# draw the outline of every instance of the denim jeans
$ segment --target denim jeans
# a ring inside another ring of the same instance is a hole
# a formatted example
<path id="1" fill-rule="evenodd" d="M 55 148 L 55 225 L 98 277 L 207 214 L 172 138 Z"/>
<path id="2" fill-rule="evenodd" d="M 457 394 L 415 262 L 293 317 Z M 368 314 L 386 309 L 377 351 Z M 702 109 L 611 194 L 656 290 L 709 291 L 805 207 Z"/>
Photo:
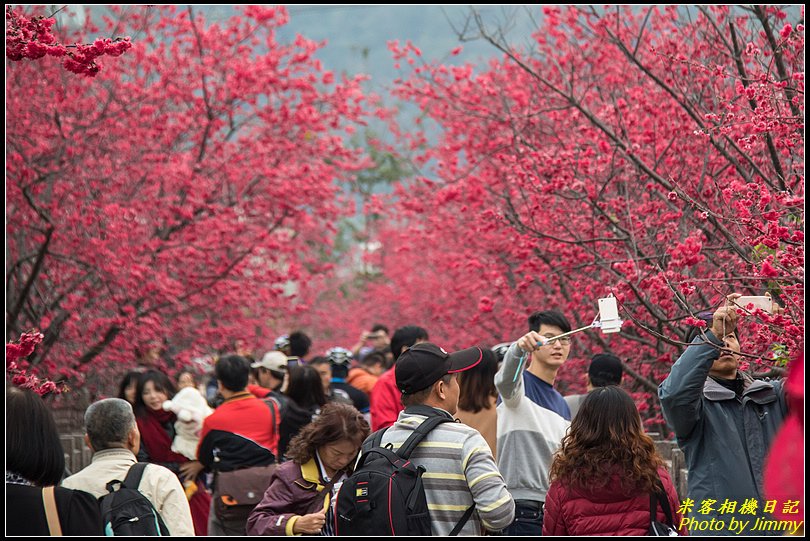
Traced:
<path id="1" fill-rule="evenodd" d="M 542 535 L 543 517 L 543 502 L 524 500 L 515 500 L 515 521 L 504 531 L 504 535 L 525 536 Z"/>

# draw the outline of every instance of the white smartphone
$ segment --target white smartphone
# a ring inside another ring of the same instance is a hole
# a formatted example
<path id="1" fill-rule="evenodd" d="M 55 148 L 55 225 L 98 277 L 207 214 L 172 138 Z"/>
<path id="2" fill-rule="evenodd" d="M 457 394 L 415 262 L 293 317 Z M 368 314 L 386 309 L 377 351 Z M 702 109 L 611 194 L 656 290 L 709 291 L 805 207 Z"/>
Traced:
<path id="1" fill-rule="evenodd" d="M 599 310 L 599 315 L 600 321 L 604 322 L 610 320 L 615 320 L 619 319 L 617 302 L 615 297 L 598 298 Z"/>
<path id="2" fill-rule="evenodd" d="M 771 313 L 773 305 L 773 301 L 771 297 L 767 296 L 742 296 L 733 301 L 738 306 L 747 310 L 752 311 L 755 309 L 760 309 L 768 313 Z"/>
<path id="3" fill-rule="evenodd" d="M 620 331 L 623 322 L 619 317 L 616 297 L 608 297 L 598 299 L 599 307 L 599 315 L 600 327 L 603 334 L 615 333 Z"/>

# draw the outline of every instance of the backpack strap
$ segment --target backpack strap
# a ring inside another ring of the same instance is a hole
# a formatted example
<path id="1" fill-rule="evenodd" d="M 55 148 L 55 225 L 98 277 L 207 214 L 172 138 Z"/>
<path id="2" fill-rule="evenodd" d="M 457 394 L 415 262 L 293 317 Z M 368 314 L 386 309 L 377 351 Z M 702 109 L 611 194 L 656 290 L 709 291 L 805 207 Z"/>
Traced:
<path id="1" fill-rule="evenodd" d="M 463 527 L 471 516 L 475 508 L 474 502 L 465 512 L 459 521 L 448 535 L 451 536 L 457 536 L 460 532 Z"/>
<path id="2" fill-rule="evenodd" d="M 138 490 L 139 485 L 144 472 L 148 464 L 144 462 L 138 462 L 131 466 L 122 484 L 122 487 L 130 489 Z"/>
<path id="3" fill-rule="evenodd" d="M 271 414 L 272 419 L 271 424 L 273 428 L 273 433 L 275 436 L 278 432 L 277 415 L 278 410 L 280 414 L 280 406 L 275 398 L 268 394 L 262 401 L 269 407 Z"/>
<path id="4" fill-rule="evenodd" d="M 360 456 L 357 463 L 354 468 L 355 470 L 360 468 L 364 463 L 366 458 L 371 450 L 377 447 L 381 447 L 382 439 L 383 435 L 388 427 L 385 427 L 369 435 L 364 441 L 361 446 Z"/>
<path id="5" fill-rule="evenodd" d="M 666 524 L 674 529 L 674 523 L 672 518 L 672 514 L 669 502 L 662 484 L 659 479 L 659 481 L 656 492 L 650 494 L 650 505 L 651 521 L 656 521 L 657 507 L 659 504 L 664 512 L 666 520 Z"/>
<path id="6" fill-rule="evenodd" d="M 443 415 L 431 415 L 420 424 L 397 451 L 396 453 L 400 458 L 407 459 L 416 447 L 427 434 L 440 424 L 447 422 L 452 422 L 453 420 Z"/>
<path id="7" fill-rule="evenodd" d="M 361 448 L 364 454 L 366 453 L 375 447 L 381 447 L 382 443 L 382 438 L 388 427 L 386 427 L 374 432 L 368 437 L 364 442 Z"/>

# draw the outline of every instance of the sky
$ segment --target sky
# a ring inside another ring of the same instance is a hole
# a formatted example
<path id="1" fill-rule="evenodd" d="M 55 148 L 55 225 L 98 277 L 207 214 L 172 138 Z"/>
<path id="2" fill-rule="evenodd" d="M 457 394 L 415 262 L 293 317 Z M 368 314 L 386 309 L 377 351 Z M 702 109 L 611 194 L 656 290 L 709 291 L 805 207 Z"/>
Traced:
<path id="1" fill-rule="evenodd" d="M 364 73 L 371 76 L 367 89 L 381 94 L 385 93 L 398 74 L 386 43 L 393 40 L 405 41 L 410 40 L 420 49 L 427 60 L 440 60 L 447 63 L 461 63 L 469 61 L 484 66 L 488 59 L 498 54 L 493 47 L 480 40 L 462 43 L 453 27 L 462 28 L 470 6 L 451 5 L 287 5 L 290 21 L 278 34 L 281 41 L 292 41 L 297 33 L 315 41 L 325 41 L 326 45 L 318 54 L 325 67 L 338 75 L 344 72 L 348 74 Z M 487 23 L 500 26 L 507 24 L 507 36 L 516 43 L 527 43 L 536 24 L 531 18 L 541 17 L 540 6 L 476 6 Z M 234 13 L 231 6 L 199 6 L 195 9 L 207 11 L 212 18 L 227 16 Z M 461 44 L 463 48 L 461 54 L 451 57 L 450 52 Z"/>

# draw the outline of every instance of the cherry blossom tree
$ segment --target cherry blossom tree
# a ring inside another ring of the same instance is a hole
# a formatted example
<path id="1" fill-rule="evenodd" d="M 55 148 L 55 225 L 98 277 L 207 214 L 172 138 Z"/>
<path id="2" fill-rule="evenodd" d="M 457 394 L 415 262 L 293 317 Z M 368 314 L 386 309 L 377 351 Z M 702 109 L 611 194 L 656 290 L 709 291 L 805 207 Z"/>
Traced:
<path id="1" fill-rule="evenodd" d="M 572 392 L 583 390 L 584 361 L 593 353 L 608 349 L 624 358 L 640 405 L 651 423 L 660 422 L 654 390 L 678 355 L 689 326 L 699 324 L 699 312 L 714 309 L 728 293 L 770 294 L 787 309 L 784 314 L 745 317 L 743 348 L 751 370 L 768 370 L 804 348 L 804 268 L 804 26 L 776 6 L 626 7 L 546 6 L 531 48 L 514 48 L 472 12 L 462 39 L 487 39 L 502 55 L 485 67 L 427 62 L 415 44 L 390 44 L 396 62 L 409 68 L 395 92 L 422 108 L 426 129 L 401 134 L 422 174 L 376 205 L 395 211 L 395 220 L 381 232 L 383 279 L 366 286 L 359 305 L 381 298 L 378 317 L 396 323 L 418 323 L 430 329 L 431 337 L 451 348 L 513 339 L 525 332 L 526 316 L 536 309 L 558 308 L 578 327 L 590 324 L 597 311 L 597 299 L 612 293 L 618 298 L 625 324 L 620 334 L 604 335 L 592 330 L 576 340 L 571 361 L 559 374 L 559 386 Z"/>
<path id="2" fill-rule="evenodd" d="M 154 353 L 165 354 L 154 361 L 164 369 L 167 356 L 184 363 L 193 356 L 232 348 L 237 339 L 253 347 L 272 342 L 279 324 L 303 313 L 333 266 L 328 260 L 337 221 L 351 209 L 340 198 L 338 184 L 370 164 L 363 151 L 346 145 L 347 136 L 380 111 L 361 89 L 362 78 L 335 77 L 316 59 L 320 44 L 299 36 L 289 44 L 277 42 L 276 31 L 289 17 L 283 7 L 245 6 L 240 14 L 220 23 L 210 24 L 190 7 L 112 7 L 99 28 L 91 20 L 77 33 L 54 34 L 58 43 L 87 43 L 100 34 L 131 36 L 131 49 L 88 78 L 65 74 L 50 56 L 9 63 L 6 72 L 7 116 L 7 275 L 6 286 L 7 340 L 34 326 L 42 330 L 43 339 L 24 367 L 55 378 L 93 382 Z M 50 30 L 55 28 L 29 13 L 25 17 Z"/>

